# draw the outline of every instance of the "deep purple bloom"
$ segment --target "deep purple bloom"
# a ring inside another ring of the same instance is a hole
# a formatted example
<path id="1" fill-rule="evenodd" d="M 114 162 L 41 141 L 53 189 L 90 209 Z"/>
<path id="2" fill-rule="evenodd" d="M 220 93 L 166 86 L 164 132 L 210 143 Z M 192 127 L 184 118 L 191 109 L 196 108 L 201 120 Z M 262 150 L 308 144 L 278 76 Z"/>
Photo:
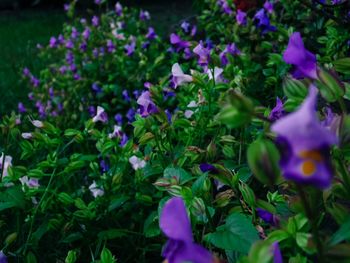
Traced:
<path id="1" fill-rule="evenodd" d="M 118 114 L 115 115 L 114 118 L 118 125 L 122 125 L 123 119 L 122 115 L 118 113 Z"/>
<path id="2" fill-rule="evenodd" d="M 270 249 L 271 247 L 271 251 L 273 258 L 273 263 L 283 263 L 283 260 L 281 252 L 279 246 L 278 242 L 274 242 L 271 246 Z"/>
<path id="3" fill-rule="evenodd" d="M 108 162 L 104 160 L 101 160 L 100 163 L 100 165 L 102 173 L 108 172 L 110 168 Z"/>
<path id="4" fill-rule="evenodd" d="M 96 108 L 93 106 L 89 106 L 88 109 L 89 115 L 92 117 L 96 115 Z"/>
<path id="5" fill-rule="evenodd" d="M 150 45 L 150 41 L 146 41 L 142 43 L 141 46 L 142 49 L 148 49 L 148 48 Z"/>
<path id="6" fill-rule="evenodd" d="M 82 42 L 79 47 L 80 51 L 82 52 L 86 52 L 87 50 L 87 43 L 86 42 Z"/>
<path id="7" fill-rule="evenodd" d="M 63 35 L 61 34 L 60 34 L 57 39 L 59 45 L 60 45 L 64 44 L 65 40 Z"/>
<path id="8" fill-rule="evenodd" d="M 190 29 L 190 23 L 189 23 L 186 21 L 184 21 L 181 25 L 181 27 L 185 33 L 189 33 Z"/>
<path id="9" fill-rule="evenodd" d="M 103 0 L 95 0 L 94 3 L 98 5 L 100 5 L 102 1 Z"/>
<path id="10" fill-rule="evenodd" d="M 287 180 L 291 180 L 301 184 L 310 184 L 322 189 L 329 187 L 332 179 L 332 173 L 330 157 L 330 147 L 338 142 L 338 138 L 330 131 L 319 122 L 316 110 L 315 110 L 318 92 L 317 88 L 311 85 L 309 89 L 309 94 L 298 110 L 278 120 L 272 125 L 271 130 L 278 135 L 277 141 L 281 149 L 282 157 L 281 155 L 280 165 L 284 176 Z"/>
<path id="11" fill-rule="evenodd" d="M 121 16 L 123 11 L 123 7 L 122 6 L 118 1 L 115 6 L 115 9 L 117 16 Z"/>
<path id="12" fill-rule="evenodd" d="M 239 25 L 245 25 L 247 24 L 247 20 L 246 18 L 247 14 L 239 9 L 238 11 L 237 9 L 236 20 Z"/>
<path id="13" fill-rule="evenodd" d="M 93 83 L 91 87 L 92 90 L 96 93 L 101 93 L 102 92 L 102 88 L 96 83 Z"/>
<path id="14" fill-rule="evenodd" d="M 33 87 L 37 88 L 40 84 L 40 80 L 33 76 L 31 76 L 31 83 Z"/>
<path id="15" fill-rule="evenodd" d="M 128 102 L 132 101 L 131 100 L 127 90 L 123 90 L 122 95 L 124 100 Z"/>
<path id="16" fill-rule="evenodd" d="M 258 215 L 264 222 L 273 226 L 277 226 L 279 224 L 279 220 L 278 217 L 266 210 L 259 208 L 256 209 Z"/>
<path id="17" fill-rule="evenodd" d="M 173 33 L 170 36 L 170 43 L 175 47 L 177 51 L 179 51 L 183 49 L 188 48 L 190 45 L 191 44 L 187 41 L 182 40 L 177 34 Z"/>
<path id="18" fill-rule="evenodd" d="M 64 4 L 64 11 L 68 12 L 70 8 L 70 4 L 69 3 L 65 3 L 67 4 Z"/>
<path id="19" fill-rule="evenodd" d="M 31 74 L 30 70 L 26 67 L 23 69 L 23 76 L 25 77 L 29 77 Z"/>
<path id="20" fill-rule="evenodd" d="M 71 34 L 71 38 L 74 40 L 78 38 L 79 34 L 78 30 L 74 27 L 73 26 Z"/>
<path id="21" fill-rule="evenodd" d="M 234 12 L 232 10 L 228 4 L 226 0 L 219 0 L 217 3 L 226 14 L 230 15 Z"/>
<path id="22" fill-rule="evenodd" d="M 276 105 L 271 111 L 269 115 L 268 119 L 272 121 L 275 121 L 279 119 L 285 115 L 285 113 L 283 103 L 278 97 L 276 100 Z"/>
<path id="23" fill-rule="evenodd" d="M 209 48 L 204 47 L 203 42 L 202 44 L 202 40 L 193 50 L 194 53 L 199 56 L 198 63 L 199 65 L 203 66 L 207 66 L 209 62 L 210 56 L 210 52 Z"/>
<path id="24" fill-rule="evenodd" d="M 152 40 L 156 38 L 157 36 L 153 27 L 149 27 L 148 30 L 148 32 L 146 36 L 147 39 Z"/>
<path id="25" fill-rule="evenodd" d="M 74 55 L 72 51 L 68 51 L 66 54 L 66 56 L 65 56 L 67 64 L 71 65 L 72 64 L 74 63 Z"/>
<path id="26" fill-rule="evenodd" d="M 140 113 L 142 117 L 146 117 L 150 115 L 158 112 L 158 110 L 151 98 L 151 95 L 149 91 L 145 91 L 145 93 L 144 91 L 138 99 L 137 102 L 138 106 L 139 104 Z"/>
<path id="27" fill-rule="evenodd" d="M 50 48 L 54 48 L 57 47 L 58 43 L 56 38 L 55 37 L 51 37 L 49 41 L 49 44 Z"/>
<path id="28" fill-rule="evenodd" d="M 134 38 L 132 38 L 130 43 L 124 46 L 126 54 L 128 55 L 126 56 L 132 56 L 134 54 L 136 46 L 136 39 Z"/>
<path id="29" fill-rule="evenodd" d="M 74 44 L 72 40 L 68 40 L 66 43 L 66 45 L 65 45 L 67 49 L 73 49 L 74 48 Z"/>
<path id="30" fill-rule="evenodd" d="M 192 27 L 191 34 L 192 37 L 196 35 L 197 30 L 197 26 L 195 25 Z"/>
<path id="31" fill-rule="evenodd" d="M 269 18 L 266 13 L 265 11 L 266 10 L 262 8 L 255 14 L 254 19 L 255 22 L 258 28 L 259 27 L 261 29 L 263 34 L 266 33 L 270 31 L 276 31 L 276 28 L 273 26 L 271 26 Z"/>
<path id="32" fill-rule="evenodd" d="M 127 113 L 126 116 L 129 122 L 133 122 L 134 121 L 136 112 L 135 111 L 133 108 L 130 108 Z"/>
<path id="33" fill-rule="evenodd" d="M 83 31 L 82 35 L 85 40 L 88 40 L 90 37 L 91 32 L 89 28 L 87 28 Z"/>
<path id="34" fill-rule="evenodd" d="M 218 172 L 218 171 L 215 166 L 212 165 L 207 163 L 203 163 L 199 165 L 200 170 L 204 173 L 209 172 L 213 174 L 217 174 Z"/>
<path id="35" fill-rule="evenodd" d="M 294 65 L 295 69 L 292 76 L 298 79 L 308 77 L 313 79 L 317 79 L 317 65 L 316 56 L 306 49 L 305 49 L 303 41 L 299 32 L 291 34 L 289 41 L 288 46 L 283 55 L 283 58 L 286 63 Z"/>
<path id="36" fill-rule="evenodd" d="M 222 65 L 225 66 L 229 63 L 227 56 L 229 54 L 233 56 L 236 56 L 242 53 L 240 51 L 234 43 L 231 44 L 228 44 L 223 52 L 220 53 L 220 57 Z"/>
<path id="37" fill-rule="evenodd" d="M 18 105 L 18 109 L 19 113 L 25 113 L 27 110 L 22 102 L 19 102 Z"/>
<path id="38" fill-rule="evenodd" d="M 209 251 L 194 242 L 192 234 L 191 225 L 184 202 L 180 197 L 173 197 L 163 207 L 160 218 L 160 228 L 167 237 L 169 239 L 163 249 L 162 256 L 167 259 L 167 263 L 180 263 L 184 262 L 203 263 L 213 263 L 214 258 Z"/>
<path id="39" fill-rule="evenodd" d="M 6 255 L 1 251 L 0 252 L 0 263 L 7 263 L 8 262 L 7 259 Z"/>
<path id="40" fill-rule="evenodd" d="M 265 4 L 264 2 L 264 7 L 267 12 L 271 14 L 271 12 L 272 14 L 274 10 L 273 6 L 273 2 L 272 4 L 269 0 L 266 0 Z"/>

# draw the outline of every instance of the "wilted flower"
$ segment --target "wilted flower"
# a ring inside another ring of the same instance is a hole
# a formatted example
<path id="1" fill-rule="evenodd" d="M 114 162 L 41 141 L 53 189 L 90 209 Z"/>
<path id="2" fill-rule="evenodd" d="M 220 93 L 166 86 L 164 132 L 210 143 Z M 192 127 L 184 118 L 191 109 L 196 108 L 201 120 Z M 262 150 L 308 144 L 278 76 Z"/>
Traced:
<path id="1" fill-rule="evenodd" d="M 163 249 L 162 255 L 167 261 L 169 263 L 191 262 L 198 263 L 210 263 L 214 262 L 214 258 L 209 251 L 194 242 L 192 234 L 191 225 L 184 202 L 180 197 L 173 197 L 163 207 L 160 218 L 160 227 L 163 232 L 169 239 Z"/>
<path id="2" fill-rule="evenodd" d="M 104 195 L 104 191 L 100 186 L 99 188 L 94 180 L 93 182 L 89 187 L 90 192 L 91 192 L 95 199 L 96 198 Z"/>
<path id="3" fill-rule="evenodd" d="M 312 79 L 317 79 L 317 67 L 316 56 L 306 49 L 305 49 L 303 41 L 299 32 L 291 34 L 289 41 L 288 46 L 283 55 L 283 58 L 286 63 L 294 65 L 295 69 L 293 75 L 296 79 L 308 77 Z"/>
<path id="4" fill-rule="evenodd" d="M 245 25 L 247 24 L 247 20 L 246 18 L 247 14 L 244 12 L 238 9 L 237 12 L 236 16 L 236 20 L 239 25 Z"/>
<path id="5" fill-rule="evenodd" d="M 185 83 L 188 83 L 193 81 L 193 77 L 189 75 L 185 74 L 184 73 L 181 68 L 179 64 L 177 63 L 175 63 L 172 67 L 172 81 L 174 84 L 174 88 L 178 88 L 176 87 L 179 86 Z"/>
<path id="6" fill-rule="evenodd" d="M 132 167 L 136 172 L 136 170 L 144 168 L 146 166 L 146 162 L 145 161 L 141 159 L 136 156 L 133 156 L 129 158 L 129 162 L 132 166 Z"/>
<path id="7" fill-rule="evenodd" d="M 96 123 L 96 122 L 101 121 L 102 123 L 106 123 L 108 121 L 108 117 L 106 111 L 105 113 L 104 107 L 103 109 L 100 105 L 99 107 L 98 105 L 97 110 L 96 116 L 93 117 L 92 121 Z"/>
<path id="8" fill-rule="evenodd" d="M 140 113 L 142 117 L 146 117 L 150 115 L 150 114 L 157 113 L 158 111 L 158 110 L 151 98 L 151 95 L 149 91 L 144 91 L 146 92 L 143 92 L 139 98 L 138 97 L 137 103 L 140 107 Z"/>
<path id="9" fill-rule="evenodd" d="M 278 120 L 272 125 L 271 130 L 278 135 L 277 141 L 281 148 L 282 154 L 280 164 L 283 174 L 286 179 L 305 184 L 310 184 L 320 188 L 327 188 L 331 184 L 332 174 L 330 155 L 330 147 L 338 142 L 337 137 L 320 123 L 317 116 L 316 105 L 318 90 L 312 84 L 309 89 L 309 94 L 298 110 Z"/>

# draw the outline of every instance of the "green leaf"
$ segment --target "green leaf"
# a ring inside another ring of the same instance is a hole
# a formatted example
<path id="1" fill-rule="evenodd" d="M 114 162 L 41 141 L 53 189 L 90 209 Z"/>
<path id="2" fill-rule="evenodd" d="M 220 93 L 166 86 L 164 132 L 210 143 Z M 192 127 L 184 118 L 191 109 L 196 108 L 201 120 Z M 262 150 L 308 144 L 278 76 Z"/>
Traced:
<path id="1" fill-rule="evenodd" d="M 106 248 L 104 248 L 101 253 L 101 258 L 100 262 L 103 263 L 115 263 L 116 261 L 110 250 L 109 250 Z"/>
<path id="2" fill-rule="evenodd" d="M 350 58 L 348 57 L 349 58 L 344 58 L 334 61 L 333 64 L 337 72 L 343 73 L 346 74 L 350 74 Z"/>
<path id="3" fill-rule="evenodd" d="M 125 231 L 122 229 L 110 229 L 108 230 L 99 232 L 98 237 L 99 239 L 104 240 L 109 240 L 118 238 L 123 237 L 127 235 Z"/>
<path id="4" fill-rule="evenodd" d="M 167 178 L 177 178 L 180 183 L 180 184 L 184 184 L 192 179 L 192 176 L 188 172 L 183 169 L 179 167 L 167 167 L 164 171 L 164 177 Z"/>
<path id="5" fill-rule="evenodd" d="M 350 216 L 341 226 L 338 230 L 338 231 L 335 232 L 331 238 L 331 241 L 330 239 L 329 244 L 333 246 L 340 243 L 341 242 L 345 240 L 346 240 L 350 239 Z"/>
<path id="6" fill-rule="evenodd" d="M 252 223 L 250 218 L 242 214 L 238 213 L 232 213 L 226 220 L 225 225 L 219 226 L 214 233 L 209 234 L 206 236 L 207 240 L 215 246 L 219 248 L 227 250 L 231 250 L 247 254 L 254 242 L 258 241 L 259 237 L 257 231 Z"/>
<path id="7" fill-rule="evenodd" d="M 159 225 L 158 220 L 158 213 L 156 212 L 152 212 L 145 221 L 144 226 L 144 233 L 147 238 L 158 236 L 160 233 Z"/>

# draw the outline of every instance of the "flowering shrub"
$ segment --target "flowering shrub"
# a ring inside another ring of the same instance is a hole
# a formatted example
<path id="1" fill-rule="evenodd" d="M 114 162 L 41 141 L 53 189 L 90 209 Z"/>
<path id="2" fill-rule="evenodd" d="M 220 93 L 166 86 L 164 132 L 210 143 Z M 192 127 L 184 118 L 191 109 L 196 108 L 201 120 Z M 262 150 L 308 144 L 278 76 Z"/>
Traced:
<path id="1" fill-rule="evenodd" d="M 48 46 L 40 48 L 40 54 L 49 65 L 37 76 L 33 76 L 28 68 L 23 71 L 24 78 L 32 87 L 28 102 L 19 103 L 18 114 L 3 117 L 1 124 L 1 186 L 0 203 L 3 246 L 0 261 L 51 262 L 143 262 L 232 262 L 250 263 L 261 262 L 346 262 L 349 258 L 349 218 L 350 176 L 349 171 L 350 121 L 348 113 L 350 63 L 349 46 L 350 32 L 343 27 L 349 23 L 346 1 L 245 1 L 207 0 L 202 3 L 200 12 L 195 20 L 182 21 L 177 29 L 165 40 L 160 38 L 148 24 L 149 12 L 125 8 L 118 2 L 113 10 L 84 19 L 78 18 L 65 25 L 63 35 L 51 38 Z M 69 16 L 73 15 L 75 2 L 65 6 Z M 103 1 L 94 1 L 98 5 L 104 5 Z"/>

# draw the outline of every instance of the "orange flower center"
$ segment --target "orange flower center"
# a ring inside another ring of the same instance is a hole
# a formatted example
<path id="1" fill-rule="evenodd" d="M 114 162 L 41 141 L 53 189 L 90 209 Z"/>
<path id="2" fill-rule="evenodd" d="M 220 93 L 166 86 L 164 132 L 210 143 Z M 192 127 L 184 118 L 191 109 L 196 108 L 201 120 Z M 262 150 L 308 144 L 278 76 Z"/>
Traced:
<path id="1" fill-rule="evenodd" d="M 310 150 L 312 151 L 303 151 L 299 153 L 299 158 L 300 156 L 303 160 L 302 164 L 301 165 L 301 171 L 303 176 L 308 177 L 314 175 L 317 170 L 317 163 L 319 163 L 323 161 L 323 157 L 321 153 L 320 152 L 315 150 Z"/>

